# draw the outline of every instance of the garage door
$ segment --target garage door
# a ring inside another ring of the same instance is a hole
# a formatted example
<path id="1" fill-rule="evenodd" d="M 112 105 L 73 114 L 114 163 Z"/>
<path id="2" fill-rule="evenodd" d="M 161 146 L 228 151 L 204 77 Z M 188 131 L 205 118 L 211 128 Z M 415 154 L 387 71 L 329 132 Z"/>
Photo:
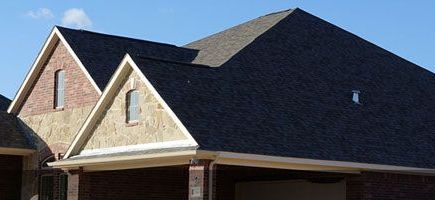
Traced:
<path id="1" fill-rule="evenodd" d="M 283 181 L 261 182 L 244 182 L 236 184 L 236 200 L 346 200 L 345 191 L 345 181 L 342 181 L 334 183 L 314 183 L 304 180 L 293 180 L 289 181 Z"/>

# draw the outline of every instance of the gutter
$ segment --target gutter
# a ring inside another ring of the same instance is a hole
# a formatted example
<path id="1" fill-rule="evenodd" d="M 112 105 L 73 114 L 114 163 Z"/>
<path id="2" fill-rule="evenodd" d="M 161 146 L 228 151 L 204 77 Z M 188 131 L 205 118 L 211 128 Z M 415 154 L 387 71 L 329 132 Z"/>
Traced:
<path id="1" fill-rule="evenodd" d="M 0 154 L 11 155 L 26 156 L 31 154 L 37 151 L 35 149 L 19 148 L 1 147 L 0 148 Z"/>
<path id="2" fill-rule="evenodd" d="M 288 157 L 270 156 L 251 154 L 215 151 L 193 150 L 160 153 L 106 157 L 94 157 L 78 156 L 67 159 L 49 163 L 48 165 L 55 168 L 72 169 L 80 167 L 98 169 L 94 166 L 109 168 L 113 165 L 123 165 L 123 170 L 129 167 L 128 163 L 133 163 L 135 168 L 142 168 L 147 167 L 150 162 L 156 163 L 158 162 L 162 164 L 169 163 L 173 160 L 183 161 L 182 163 L 188 164 L 190 159 L 194 158 L 199 159 L 205 159 L 212 160 L 209 166 L 210 173 L 213 173 L 213 167 L 217 164 L 252 167 L 312 171 L 321 171 L 345 173 L 359 173 L 362 171 L 374 171 L 395 173 L 418 174 L 430 175 L 435 176 L 435 169 L 410 167 L 388 165 L 360 163 L 355 162 L 341 161 L 322 160 Z"/>

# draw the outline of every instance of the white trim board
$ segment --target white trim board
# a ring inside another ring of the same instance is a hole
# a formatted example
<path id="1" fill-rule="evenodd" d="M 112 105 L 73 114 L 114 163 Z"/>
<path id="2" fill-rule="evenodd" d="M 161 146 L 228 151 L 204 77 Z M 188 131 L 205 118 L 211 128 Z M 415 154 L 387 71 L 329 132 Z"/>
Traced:
<path id="1" fill-rule="evenodd" d="M 333 171 L 343 172 L 344 171 L 369 171 L 390 172 L 395 173 L 418 174 L 426 174 L 435 175 L 435 169 L 412 167 L 396 166 L 392 165 L 376 164 L 362 163 L 346 161 L 341 161 L 323 160 L 303 158 L 285 157 L 250 154 L 245 153 L 223 152 L 213 152 L 203 151 L 204 154 L 211 153 L 216 155 L 216 164 L 223 164 L 243 166 L 260 167 L 279 168 L 288 169 L 293 167 L 293 165 L 304 170 L 308 166 L 314 166 L 314 169 Z"/>
<path id="2" fill-rule="evenodd" d="M 58 27 L 54 27 L 51 32 L 49 36 L 44 43 L 44 44 L 37 57 L 33 63 L 31 68 L 29 72 L 28 72 L 15 97 L 11 103 L 7 111 L 8 113 L 12 113 L 16 114 L 20 106 L 23 102 L 26 95 L 28 93 L 37 77 L 45 62 L 48 57 L 53 49 L 56 42 L 60 40 L 65 47 L 76 62 L 85 75 L 94 87 L 98 94 L 101 95 L 101 91 L 84 66 L 77 56 L 68 43 L 57 28 Z"/>

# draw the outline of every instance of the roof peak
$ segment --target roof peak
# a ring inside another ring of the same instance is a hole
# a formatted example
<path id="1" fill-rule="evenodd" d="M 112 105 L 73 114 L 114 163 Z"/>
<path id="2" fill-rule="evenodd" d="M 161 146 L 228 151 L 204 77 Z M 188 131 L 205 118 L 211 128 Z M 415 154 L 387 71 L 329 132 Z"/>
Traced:
<path id="1" fill-rule="evenodd" d="M 245 22 L 208 36 L 184 45 L 186 47 L 199 50 L 198 56 L 191 62 L 195 63 L 208 65 L 214 67 L 218 67 L 224 64 L 240 51 L 253 42 L 262 35 L 292 13 L 295 9 L 289 9 L 275 12 L 249 20 Z"/>
<path id="2" fill-rule="evenodd" d="M 299 9 L 300 8 L 296 8 L 292 9 L 287 9 L 274 12 L 266 14 L 262 16 L 259 17 L 263 17 L 272 15 L 279 14 L 287 12 L 289 12 L 289 13 L 294 11 L 295 10 Z"/>

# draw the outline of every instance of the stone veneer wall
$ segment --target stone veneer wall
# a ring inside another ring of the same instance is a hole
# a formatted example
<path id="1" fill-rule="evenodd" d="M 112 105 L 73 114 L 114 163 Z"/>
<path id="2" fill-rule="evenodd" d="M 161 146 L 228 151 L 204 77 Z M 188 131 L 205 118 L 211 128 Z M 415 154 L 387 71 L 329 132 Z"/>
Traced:
<path id="1" fill-rule="evenodd" d="M 83 149 L 93 149 L 150 143 L 179 140 L 186 139 L 186 137 L 170 117 L 145 85 L 138 75 L 130 69 L 127 76 L 120 85 L 112 102 L 107 107 L 106 111 L 101 115 L 100 119 L 95 128 L 92 135 Z M 139 121 L 137 125 L 126 124 L 126 95 L 131 89 L 135 89 L 139 91 L 139 104 L 140 108 Z"/>
<path id="2" fill-rule="evenodd" d="M 29 116 L 25 117 L 21 117 L 21 119 L 35 134 L 37 138 L 39 150 L 40 150 L 46 146 L 50 146 L 58 144 L 65 144 L 69 145 L 73 139 L 79 128 L 83 125 L 84 121 L 90 112 L 93 106 L 88 106 L 84 107 L 76 108 L 61 111 Z M 63 151 L 58 153 L 64 153 Z"/>

